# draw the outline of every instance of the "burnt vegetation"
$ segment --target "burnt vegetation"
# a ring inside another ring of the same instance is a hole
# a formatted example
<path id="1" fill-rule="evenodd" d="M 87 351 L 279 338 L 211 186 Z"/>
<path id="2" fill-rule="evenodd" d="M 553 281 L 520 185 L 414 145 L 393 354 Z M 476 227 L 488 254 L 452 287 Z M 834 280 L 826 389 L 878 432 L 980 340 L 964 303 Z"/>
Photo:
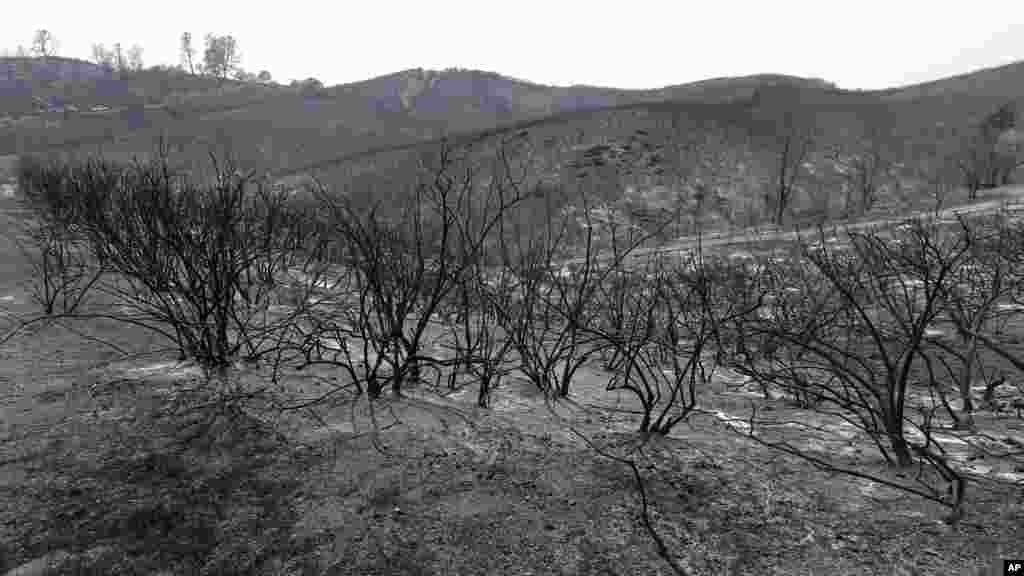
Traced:
<path id="1" fill-rule="evenodd" d="M 212 178 L 177 170 L 166 147 L 131 165 L 98 159 L 56 161 L 27 155 L 20 161 L 18 183 L 28 215 L 19 242 L 32 271 L 26 286 L 39 310 L 13 316 L 4 343 L 49 325 L 84 331 L 93 322 L 113 322 L 149 332 L 203 372 L 197 382 L 180 383 L 164 415 L 167 426 L 179 428 L 177 451 L 251 435 L 284 443 L 281 423 L 292 417 L 323 424 L 338 407 L 368 406 L 375 419 L 396 397 L 445 398 L 466 392 L 483 411 L 516 380 L 556 409 L 571 404 L 585 374 L 601 374 L 643 445 L 678 433 L 716 412 L 708 399 L 722 392 L 722 373 L 737 373 L 764 398 L 717 430 L 803 459 L 826 471 L 875 482 L 947 508 L 947 524 L 968 520 L 971 497 L 992 482 L 951 453 L 949 438 L 1008 470 L 1024 467 L 1020 443 L 989 426 L 1020 417 L 1024 360 L 1018 335 L 1024 312 L 1024 226 L 1010 212 L 945 219 L 936 213 L 867 227 L 826 226 L 831 219 L 867 215 L 892 199 L 908 169 L 880 119 L 851 138 L 830 141 L 828 106 L 795 106 L 790 92 L 763 91 L 715 116 L 690 114 L 700 106 L 654 106 L 636 124 L 608 122 L 620 137 L 591 140 L 540 126 L 451 138 L 331 165 L 300 187 L 290 189 L 211 154 Z M 130 524 L 136 536 L 124 554 L 203 573 L 271 572 L 271 556 L 254 553 L 233 564 L 217 548 L 184 545 L 173 506 L 148 512 L 163 523 L 144 529 L 141 512 L 118 527 L 101 518 L 78 519 L 92 536 L 59 535 L 81 550 Z M 1005 104 L 964 130 L 952 179 L 974 200 L 985 190 L 1008 184 L 1022 161 L 1014 141 L 1015 107 Z M 620 451 L 587 438 L 598 454 L 625 465 L 640 498 L 638 520 L 673 573 L 694 574 L 686 547 L 669 545 L 642 467 L 643 450 Z M 737 257 L 712 244 L 710 231 L 767 223 L 775 233 L 800 223 L 799 235 Z M 859 459 L 840 451 L 819 451 L 779 431 L 787 427 L 801 438 L 835 437 L 861 447 Z M 227 538 L 216 506 L 204 500 L 198 522 L 211 539 Z M 204 477 L 189 499 L 227 498 L 223 478 Z M 812 416 L 796 423 L 772 416 L 779 402 Z M 26 557 L 52 543 L 29 534 L 16 553 Z M 832 180 L 821 180 L 822 159 L 831 159 Z M 185 452 L 168 452 L 168 475 Z"/>

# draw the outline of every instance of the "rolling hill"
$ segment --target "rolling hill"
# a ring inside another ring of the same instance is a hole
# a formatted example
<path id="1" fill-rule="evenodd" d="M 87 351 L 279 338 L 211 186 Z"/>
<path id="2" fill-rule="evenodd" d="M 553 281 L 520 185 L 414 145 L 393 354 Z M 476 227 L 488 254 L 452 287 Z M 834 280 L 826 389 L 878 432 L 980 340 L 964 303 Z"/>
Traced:
<path id="1" fill-rule="evenodd" d="M 774 75 L 712 80 L 654 90 L 625 90 L 585 86 L 559 87 L 545 86 L 476 70 L 410 70 L 311 92 L 287 87 L 230 82 L 221 87 L 217 81 L 172 70 L 153 70 L 119 75 L 87 62 L 59 59 L 46 63 L 31 59 L 1 59 L 0 95 L 4 96 L 0 114 L 8 114 L 7 126 L 0 126 L 0 153 L 44 152 L 53 150 L 97 152 L 119 156 L 148 152 L 159 135 L 165 135 L 174 147 L 183 148 L 224 137 L 252 143 L 249 150 L 236 150 L 247 162 L 266 161 L 271 170 L 297 168 L 296 158 L 305 155 L 310 164 L 379 146 L 406 144 L 445 133 L 471 131 L 571 112 L 677 99 L 724 101 L 747 98 L 759 86 L 788 83 L 812 86 L 829 86 L 822 81 Z M 98 104 L 127 111 L 121 114 L 34 113 L 45 106 L 52 110 L 72 104 L 82 111 Z M 27 76 L 16 73 L 28 67 L 33 71 Z"/>
<path id="2" fill-rule="evenodd" d="M 447 134 L 485 141 L 528 128 L 548 176 L 568 178 L 581 150 L 623 141 L 638 130 L 652 133 L 661 147 L 697 142 L 718 150 L 714 178 L 729 180 L 722 194 L 741 206 L 762 201 L 773 185 L 781 114 L 803 126 L 816 145 L 805 163 L 797 197 L 811 212 L 835 209 L 843 178 L 832 152 L 852 150 L 871 135 L 901 169 L 883 189 L 885 200 L 897 204 L 921 193 L 921 173 L 938 171 L 971 126 L 1002 103 L 1024 98 L 1024 62 L 916 85 L 873 91 L 846 91 L 824 80 L 771 74 L 715 79 L 648 90 L 631 90 L 586 86 L 547 86 L 479 70 L 407 70 L 354 83 L 318 89 L 218 81 L 163 68 L 119 75 L 88 63 L 66 59 L 0 59 L 0 102 L 64 107 L 64 111 L 20 116 L 0 126 L 0 154 L 42 153 L 75 156 L 98 154 L 124 160 L 152 153 L 161 139 L 182 168 L 206 162 L 210 148 L 233 155 L 242 166 L 297 181 L 315 173 L 333 185 L 345 182 L 356 165 L 362 173 L 395 164 L 397 157 L 413 155 Z M 670 195 L 703 172 L 681 169 L 681 150 L 674 151 L 674 175 L 626 179 L 619 188 L 637 190 L 663 189 Z M 735 205 L 718 215 L 725 220 L 745 219 L 743 208 Z M 82 112 L 96 101 L 113 109 L 100 113 Z"/>

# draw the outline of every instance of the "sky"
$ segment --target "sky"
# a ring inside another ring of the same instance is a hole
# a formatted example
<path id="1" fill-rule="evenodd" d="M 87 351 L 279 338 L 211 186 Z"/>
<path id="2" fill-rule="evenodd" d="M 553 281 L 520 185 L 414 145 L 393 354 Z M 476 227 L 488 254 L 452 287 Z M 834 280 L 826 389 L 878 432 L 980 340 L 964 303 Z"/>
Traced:
<path id="1" fill-rule="evenodd" d="M 482 69 L 543 84 L 562 86 L 577 84 L 623 88 L 656 88 L 715 77 L 775 73 L 822 78 L 847 89 L 874 89 L 908 85 L 1024 59 L 1024 11 L 1017 2 L 998 0 L 943 1 L 891 0 L 857 0 L 843 2 L 768 0 L 756 1 L 712 0 L 616 1 L 518 0 L 504 2 L 448 0 L 357 0 L 336 2 L 297 0 L 267 3 L 226 0 L 105 0 L 99 4 L 72 0 L 51 0 L 42 11 L 34 2 L 7 2 L 0 20 L 0 54 L 31 44 L 34 31 L 47 28 L 57 40 L 58 55 L 89 59 L 93 43 L 141 45 L 145 64 L 179 64 L 181 32 L 190 31 L 201 54 L 202 39 L 209 33 L 235 36 L 241 55 L 241 66 L 250 72 L 269 71 L 278 82 L 315 77 L 328 85 L 353 82 L 412 68 L 441 69 L 451 67 Z"/>

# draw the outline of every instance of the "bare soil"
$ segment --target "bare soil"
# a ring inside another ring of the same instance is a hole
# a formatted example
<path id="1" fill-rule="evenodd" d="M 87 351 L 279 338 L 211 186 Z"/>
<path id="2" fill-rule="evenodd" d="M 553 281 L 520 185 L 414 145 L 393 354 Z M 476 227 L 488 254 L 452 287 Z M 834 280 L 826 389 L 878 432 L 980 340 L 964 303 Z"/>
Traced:
<path id="1" fill-rule="evenodd" d="M 1010 470 L 976 470 L 966 518 L 953 527 L 941 522 L 946 510 L 873 482 L 821 472 L 806 462 L 767 449 L 743 436 L 743 424 L 753 405 L 776 420 L 801 424 L 775 428 L 777 437 L 832 456 L 840 463 L 899 479 L 880 463 L 876 454 L 833 422 L 779 400 L 770 402 L 723 374 L 701 400 L 703 410 L 669 437 L 648 442 L 638 454 L 635 407 L 627 397 L 605 391 L 608 374 L 589 366 L 574 384 L 572 398 L 552 406 L 521 381 L 510 380 L 496 391 L 492 410 L 473 407 L 474 389 L 443 397 L 424 389 L 373 404 L 340 400 L 314 418 L 301 411 L 275 418 L 258 410 L 200 428 L 195 414 L 175 409 L 199 379 L 193 367 L 175 364 L 159 341 L 133 329 L 96 323 L 84 326 L 50 326 L 27 333 L 0 347 L 0 574 L 364 574 L 397 575 L 500 574 L 569 575 L 671 574 L 639 520 L 640 502 L 630 468 L 597 454 L 580 435 L 609 452 L 636 457 L 646 480 L 652 520 L 674 557 L 696 574 L 922 574 L 994 574 L 999 558 L 1024 557 L 1024 488 L 997 474 Z M 0 262 L 0 309 L 23 312 L 31 304 L 16 283 L 21 265 L 6 256 Z M 1016 416 L 981 413 L 978 425 L 999 437 L 1022 437 L 1024 430 Z M 311 374 L 289 376 L 285 388 L 292 393 L 320 393 Z M 256 369 L 237 374 L 249 389 L 267 381 Z M 810 424 L 836 433 L 816 439 L 807 432 Z"/>
<path id="2" fill-rule="evenodd" d="M 594 367 L 584 370 L 570 400 L 551 405 L 519 380 L 506 382 L 488 411 L 472 406 L 473 389 L 443 398 L 428 390 L 374 403 L 375 435 L 367 402 L 340 402 L 313 421 L 298 414 L 273 420 L 250 417 L 248 426 L 211 427 L 204 442 L 179 447 L 190 417 L 166 411 L 196 379 L 196 371 L 159 355 L 123 361 L 117 352 L 53 326 L 8 343 L 0 353 L 0 382 L 4 387 L 0 487 L 0 571 L 38 559 L 51 560 L 52 573 L 211 574 L 670 574 L 638 519 L 640 505 L 630 469 L 595 453 L 571 427 L 608 451 L 622 455 L 639 445 L 629 399 L 604 391 L 607 376 Z M 745 439 L 737 423 L 751 403 L 766 404 L 744 389 L 729 391 L 724 377 L 704 399 L 705 410 L 668 438 L 649 442 L 636 457 L 646 478 L 652 520 L 675 556 L 695 574 L 977 574 L 1000 558 L 1024 555 L 1024 509 L 1020 487 L 994 483 L 971 488 L 968 518 L 953 528 L 939 521 L 946 511 L 871 482 L 825 473 Z M 100 326 L 96 335 L 138 350 L 160 346 L 120 327 Z M 849 465 L 887 473 L 870 450 L 851 450 L 842 456 Z M 774 418 L 807 422 L 808 414 L 776 400 Z M 310 375 L 288 379 L 288 390 L 315 393 Z M 781 429 L 794 441 L 808 442 L 806 431 Z M 252 385 L 264 380 L 255 370 L 239 375 Z M 1003 418 L 1004 428 L 1020 433 L 1020 424 Z"/>

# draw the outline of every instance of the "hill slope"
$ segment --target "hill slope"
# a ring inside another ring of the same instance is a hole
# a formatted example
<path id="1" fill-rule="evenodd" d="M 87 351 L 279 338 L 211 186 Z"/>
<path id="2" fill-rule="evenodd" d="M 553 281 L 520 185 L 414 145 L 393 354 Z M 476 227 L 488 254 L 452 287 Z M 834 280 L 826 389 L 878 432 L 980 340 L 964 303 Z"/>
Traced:
<path id="1" fill-rule="evenodd" d="M 93 153 L 100 149 L 115 156 L 148 152 L 159 135 L 166 134 L 179 149 L 220 138 L 244 142 L 257 141 L 263 153 L 241 152 L 247 162 L 266 160 L 270 169 L 296 168 L 298 155 L 311 154 L 306 163 L 323 161 L 322 151 L 331 151 L 334 157 L 378 146 L 408 143 L 450 132 L 472 131 L 562 113 L 676 99 L 723 101 L 747 98 L 757 86 L 777 84 L 820 85 L 821 81 L 773 75 L 712 80 L 654 90 L 625 90 L 584 86 L 562 87 L 546 86 L 475 70 L 409 70 L 360 82 L 314 91 L 303 91 L 282 87 L 230 83 L 223 88 L 215 81 L 165 69 L 118 76 L 98 66 L 79 61 L 41 63 L 30 59 L 8 59 L 5 63 L 11 80 L 0 84 L 5 106 L 24 112 L 74 103 L 80 110 L 96 104 L 135 109 L 134 119 L 106 115 L 100 123 L 81 114 L 41 114 L 0 129 L 0 153 L 38 152 L 56 149 Z M 19 67 L 34 67 L 29 78 L 16 74 Z M 151 108 L 168 108 L 168 112 L 143 110 L 146 103 Z M 68 78 L 80 77 L 77 84 Z"/>
<path id="2" fill-rule="evenodd" d="M 763 202 L 776 176 L 780 113 L 801 124 L 817 145 L 800 170 L 796 199 L 826 212 L 843 203 L 840 168 L 829 154 L 841 149 L 848 153 L 869 136 L 880 142 L 893 163 L 905 165 L 885 190 L 897 196 L 917 193 L 900 189 L 915 185 L 917 166 L 906 160 L 932 162 L 926 168 L 934 172 L 948 150 L 974 122 L 1003 102 L 1024 97 L 1024 62 L 918 85 L 877 91 L 845 91 L 826 81 L 771 74 L 716 79 L 649 90 L 627 90 L 586 86 L 552 87 L 476 70 L 409 70 L 350 84 L 318 89 L 218 82 L 165 69 L 114 78 L 88 63 L 55 61 L 50 76 L 40 76 L 43 86 L 77 84 L 84 86 L 119 86 L 133 95 L 122 108 L 105 114 L 49 114 L 0 129 L 0 153 L 59 151 L 73 155 L 101 153 L 117 160 L 148 154 L 162 138 L 182 167 L 207 161 L 209 149 L 231 154 L 245 167 L 298 178 L 315 171 L 332 183 L 342 183 L 354 162 L 369 171 L 393 164 L 393 157 L 414 154 L 443 135 L 462 134 L 474 139 L 494 139 L 529 128 L 549 173 L 569 177 L 570 162 L 578 162 L 581 149 L 623 140 L 639 129 L 655 133 L 661 146 L 678 146 L 688 142 L 713 147 L 720 158 L 714 177 L 730 179 L 728 196 L 746 198 L 740 203 Z M 674 182 L 663 176 L 643 182 L 622 181 L 619 190 L 661 187 L 673 194 L 699 173 L 680 168 L 688 161 L 676 150 Z M 24 88 L 24 77 L 0 86 Z M 746 218 L 734 205 L 727 218 Z"/>

